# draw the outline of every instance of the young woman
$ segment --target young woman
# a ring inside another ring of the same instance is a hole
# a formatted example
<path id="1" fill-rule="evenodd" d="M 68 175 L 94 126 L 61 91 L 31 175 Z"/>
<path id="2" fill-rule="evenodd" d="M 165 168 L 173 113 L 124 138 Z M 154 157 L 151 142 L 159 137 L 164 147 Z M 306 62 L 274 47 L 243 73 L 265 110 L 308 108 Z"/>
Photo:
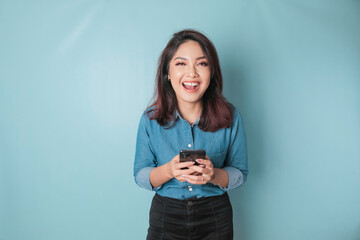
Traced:
<path id="1" fill-rule="evenodd" d="M 150 210 L 150 225 L 148 231 L 147 239 L 155 240 L 168 239 L 215 239 L 224 240 L 233 239 L 232 209 L 227 192 L 242 185 L 246 180 L 248 172 L 246 140 L 243 122 L 240 113 L 222 96 L 222 77 L 218 57 L 214 46 L 206 36 L 194 30 L 184 30 L 174 34 L 161 54 L 158 64 L 155 101 L 142 115 L 138 130 L 134 168 L 135 181 L 139 186 L 156 192 Z M 184 149 L 192 150 L 197 149 L 206 150 L 206 158 L 196 160 L 199 165 L 195 165 L 194 162 L 179 162 L 179 152 Z"/>

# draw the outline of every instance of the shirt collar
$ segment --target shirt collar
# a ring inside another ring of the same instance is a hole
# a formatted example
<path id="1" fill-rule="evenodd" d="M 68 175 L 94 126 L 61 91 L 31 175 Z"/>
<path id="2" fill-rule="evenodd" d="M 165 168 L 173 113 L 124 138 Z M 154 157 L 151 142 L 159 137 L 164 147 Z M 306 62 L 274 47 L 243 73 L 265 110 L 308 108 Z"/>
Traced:
<path id="1" fill-rule="evenodd" d="M 188 122 L 183 118 L 182 117 L 178 110 L 175 110 L 175 120 L 179 118 L 182 120 Z M 200 116 L 191 126 L 197 125 L 200 120 L 202 113 Z"/>

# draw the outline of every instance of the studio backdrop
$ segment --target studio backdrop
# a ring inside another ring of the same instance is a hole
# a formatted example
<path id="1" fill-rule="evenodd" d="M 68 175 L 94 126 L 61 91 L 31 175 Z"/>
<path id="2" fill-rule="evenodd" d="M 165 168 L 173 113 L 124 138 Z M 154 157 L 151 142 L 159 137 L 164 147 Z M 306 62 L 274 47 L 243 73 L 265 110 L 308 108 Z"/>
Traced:
<path id="1" fill-rule="evenodd" d="M 209 0 L 189 1 L 108 1 L 92 0 L 38 1 L 0 0 L 0 240 L 56 240 L 145 239 L 151 200 L 154 193 L 138 187 L 133 179 L 133 167 L 137 129 L 141 115 L 150 102 L 153 95 L 158 57 L 173 33 L 186 28 L 192 28 L 206 34 L 217 47 L 224 79 L 224 96 L 242 112 L 247 134 L 249 158 L 249 176 L 244 186 L 229 193 L 233 204 L 235 240 L 360 240 L 360 2 L 356 0 L 237 0 L 221 1 Z"/>

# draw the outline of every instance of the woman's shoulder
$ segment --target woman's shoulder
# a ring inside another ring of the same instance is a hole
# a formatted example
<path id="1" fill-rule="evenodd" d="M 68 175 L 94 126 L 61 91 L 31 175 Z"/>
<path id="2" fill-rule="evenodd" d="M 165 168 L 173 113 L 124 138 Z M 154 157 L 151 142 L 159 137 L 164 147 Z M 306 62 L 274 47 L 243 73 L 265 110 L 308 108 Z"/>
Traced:
<path id="1" fill-rule="evenodd" d="M 241 113 L 240 110 L 233 105 L 231 103 L 232 112 L 233 110 L 233 115 L 232 126 L 237 125 L 240 123 L 242 126 L 243 122 L 243 118 Z"/>
<path id="2" fill-rule="evenodd" d="M 230 109 L 232 112 L 232 118 L 233 120 L 239 116 L 240 114 L 240 112 L 237 107 L 236 107 L 231 103 L 228 102 L 228 105 Z"/>
<path id="3" fill-rule="evenodd" d="M 233 114 L 234 118 L 238 118 L 241 117 L 241 113 L 239 109 L 232 105 Z"/>
<path id="4" fill-rule="evenodd" d="M 153 123 L 153 122 L 157 122 L 155 121 L 157 120 L 152 118 L 154 114 L 154 107 L 152 106 L 148 107 L 143 111 L 143 112 L 140 118 L 140 124 L 149 125 Z"/>

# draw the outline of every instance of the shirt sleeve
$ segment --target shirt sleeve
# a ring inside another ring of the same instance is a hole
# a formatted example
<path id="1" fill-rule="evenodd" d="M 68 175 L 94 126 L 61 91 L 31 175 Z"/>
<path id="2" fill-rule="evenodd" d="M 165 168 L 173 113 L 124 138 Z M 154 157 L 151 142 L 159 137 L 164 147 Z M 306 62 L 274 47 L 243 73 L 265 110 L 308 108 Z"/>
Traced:
<path id="1" fill-rule="evenodd" d="M 143 188 L 150 190 L 157 190 L 161 188 L 161 185 L 155 188 L 151 185 L 149 176 L 152 169 L 157 167 L 157 163 L 155 155 L 153 150 L 151 146 L 148 128 L 149 120 L 147 116 L 145 111 L 140 120 L 137 135 L 135 156 L 134 167 L 134 178 L 137 185 Z"/>
<path id="2" fill-rule="evenodd" d="M 234 114 L 233 122 L 231 128 L 230 144 L 223 169 L 226 170 L 229 176 L 229 183 L 227 188 L 220 187 L 222 190 L 227 191 L 234 189 L 241 186 L 246 181 L 248 173 L 248 161 L 247 148 L 246 135 L 243 120 L 241 115 L 239 111 L 235 109 Z"/>

